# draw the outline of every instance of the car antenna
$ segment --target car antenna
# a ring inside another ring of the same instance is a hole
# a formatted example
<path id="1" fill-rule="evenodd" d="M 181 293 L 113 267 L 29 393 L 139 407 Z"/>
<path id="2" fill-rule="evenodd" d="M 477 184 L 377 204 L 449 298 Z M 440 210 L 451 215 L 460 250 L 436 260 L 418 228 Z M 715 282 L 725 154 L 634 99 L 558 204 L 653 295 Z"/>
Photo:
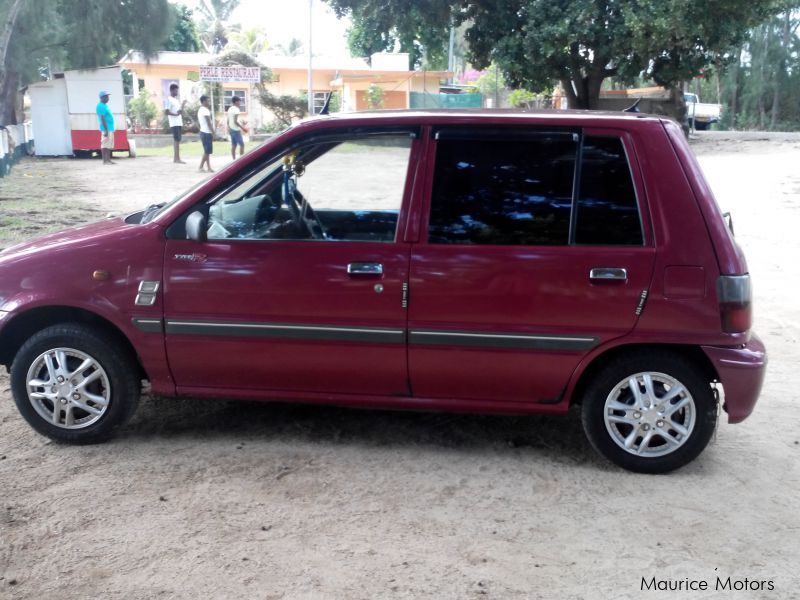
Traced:
<path id="1" fill-rule="evenodd" d="M 329 108 L 330 102 L 333 92 L 331 91 L 332 92 L 328 92 L 323 105 L 319 113 L 321 115 L 329 115 L 330 113 Z"/>
<path id="2" fill-rule="evenodd" d="M 641 112 L 638 106 L 642 99 L 640 98 L 630 106 L 624 109 L 623 112 L 630 112 L 639 113 Z"/>

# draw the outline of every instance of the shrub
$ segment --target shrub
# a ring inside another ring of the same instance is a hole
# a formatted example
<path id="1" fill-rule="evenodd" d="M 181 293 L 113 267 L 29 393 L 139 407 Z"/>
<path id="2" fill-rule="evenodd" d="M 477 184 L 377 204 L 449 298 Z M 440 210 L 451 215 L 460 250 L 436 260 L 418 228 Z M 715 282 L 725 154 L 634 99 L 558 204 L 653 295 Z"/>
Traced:
<path id="1" fill-rule="evenodd" d="M 130 100 L 128 104 L 128 111 L 134 123 L 140 127 L 145 128 L 150 127 L 151 122 L 156 118 L 158 111 L 156 105 L 151 99 L 152 95 L 144 88 L 139 91 L 138 96 Z"/>
<path id="2" fill-rule="evenodd" d="M 376 84 L 371 84 L 366 92 L 366 96 L 367 104 L 370 109 L 379 109 L 383 108 L 384 102 L 384 89 Z"/>

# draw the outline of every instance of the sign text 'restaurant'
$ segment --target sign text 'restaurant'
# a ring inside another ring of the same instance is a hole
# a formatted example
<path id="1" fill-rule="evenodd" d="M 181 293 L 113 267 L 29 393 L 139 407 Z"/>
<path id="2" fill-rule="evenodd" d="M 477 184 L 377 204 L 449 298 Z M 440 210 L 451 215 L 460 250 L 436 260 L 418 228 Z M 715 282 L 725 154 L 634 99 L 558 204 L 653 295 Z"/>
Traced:
<path id="1" fill-rule="evenodd" d="M 256 83 L 260 82 L 261 76 L 260 67 L 229 66 L 200 66 L 200 81 L 228 82 L 249 82 Z"/>

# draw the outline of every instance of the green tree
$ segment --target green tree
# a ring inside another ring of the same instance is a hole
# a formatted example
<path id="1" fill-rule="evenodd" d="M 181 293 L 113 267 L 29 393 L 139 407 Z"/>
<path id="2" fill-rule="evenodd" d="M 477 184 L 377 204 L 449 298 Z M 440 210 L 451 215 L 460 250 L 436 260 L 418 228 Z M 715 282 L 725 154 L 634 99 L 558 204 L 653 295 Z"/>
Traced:
<path id="1" fill-rule="evenodd" d="M 272 71 L 248 53 L 237 51 L 229 51 L 214 59 L 210 64 L 220 66 L 239 65 L 249 67 L 259 67 L 261 71 L 261 81 L 255 84 L 256 91 L 259 102 L 274 114 L 278 125 L 271 129 L 287 128 L 296 120 L 303 118 L 307 113 L 307 99 L 303 96 L 299 97 L 287 95 L 274 95 L 265 88 L 272 80 Z M 221 87 L 219 92 L 214 92 L 218 97 L 221 92 Z"/>
<path id="2" fill-rule="evenodd" d="M 184 5 L 172 5 L 173 17 L 175 24 L 171 33 L 167 39 L 163 50 L 173 51 L 192 52 L 200 51 L 201 43 L 193 17 L 193 11 Z"/>
<path id="3" fill-rule="evenodd" d="M 234 10 L 238 7 L 240 0 L 201 0 L 198 5 L 199 27 L 201 40 L 207 52 L 217 55 L 225 48 L 229 41 L 229 33 L 228 22 Z"/>
<path id="4" fill-rule="evenodd" d="M 643 74 L 662 86 L 671 87 L 695 75 L 705 66 L 728 52 L 745 37 L 749 28 L 766 18 L 776 8 L 775 0 L 710 0 L 706 2 L 688 2 L 684 0 L 523 0 L 512 2 L 486 0 L 472 4 L 464 15 L 475 22 L 467 33 L 474 59 L 479 67 L 494 58 L 505 72 L 510 85 L 542 92 L 553 80 L 560 81 L 573 108 L 596 108 L 603 80 L 612 75 L 627 79 Z"/>
<path id="5" fill-rule="evenodd" d="M 704 66 L 727 55 L 747 35 L 747 31 L 778 11 L 779 0 L 710 0 L 703 2 L 679 0 L 327 0 L 339 14 L 353 14 L 354 18 L 365 20 L 374 31 L 414 36 L 423 45 L 436 32 L 443 33 L 453 22 L 469 24 L 465 35 L 469 45 L 469 57 L 477 68 L 484 68 L 494 61 L 502 69 L 509 85 L 541 93 L 556 80 L 562 84 L 571 106 L 577 108 L 596 108 L 602 83 L 608 77 L 633 78 L 643 73 L 661 85 L 675 88 L 678 82 L 691 78 Z"/>
<path id="6" fill-rule="evenodd" d="M 370 109 L 382 109 L 384 105 L 384 100 L 385 92 L 383 88 L 375 84 L 371 84 L 366 91 L 366 96 L 367 104 Z"/>
<path id="7" fill-rule="evenodd" d="M 115 63 L 129 48 L 136 48 L 149 56 L 161 48 L 172 27 L 173 15 L 167 0 L 116 0 L 112 2 L 97 2 L 92 0 L 0 0 L 1 52 L 3 39 L 7 39 L 5 52 L 0 55 L 0 123 L 15 123 L 21 100 L 19 88 L 53 71 L 68 68 L 87 68 Z"/>
<path id="8" fill-rule="evenodd" d="M 753 29 L 742 45 L 733 52 L 734 60 L 720 71 L 720 100 L 724 105 L 722 126 L 731 128 L 784 130 L 800 129 L 800 35 L 800 13 L 787 8 L 784 13 Z M 705 97 L 709 97 L 709 92 L 706 84 Z"/>
<path id="9" fill-rule="evenodd" d="M 276 131 L 285 129 L 292 125 L 293 122 L 306 116 L 307 112 L 307 99 L 306 95 L 299 96 L 283 95 L 275 95 L 263 89 L 259 95 L 259 100 L 262 105 L 271 111 L 275 118 L 275 125 L 272 129 Z"/>
<path id="10" fill-rule="evenodd" d="M 327 0 L 338 16 L 351 15 L 352 26 L 347 37 L 352 55 L 369 57 L 374 52 L 398 50 L 409 53 L 412 65 L 432 69 L 442 69 L 447 67 L 447 47 L 452 18 L 450 3 L 440 0 Z"/>
<path id="11" fill-rule="evenodd" d="M 511 106 L 515 108 L 522 108 L 527 109 L 540 108 L 544 106 L 549 106 L 551 98 L 552 92 L 546 93 L 536 94 L 528 90 L 522 89 L 515 89 L 509 94 L 508 101 Z"/>
<path id="12" fill-rule="evenodd" d="M 297 56 L 302 53 L 303 45 L 302 41 L 297 38 L 292 38 L 287 45 L 282 44 L 278 44 L 274 47 L 279 51 L 279 53 L 284 56 L 288 56 L 292 57 Z"/>
<path id="13" fill-rule="evenodd" d="M 487 97 L 493 97 L 506 87 L 506 83 L 504 75 L 497 65 L 490 65 L 478 78 L 475 82 L 475 86 L 481 94 Z"/>
<path id="14" fill-rule="evenodd" d="M 130 100 L 128 104 L 128 111 L 132 117 L 135 123 L 141 127 L 149 127 L 151 123 L 157 116 L 158 110 L 154 102 L 151 100 L 152 96 L 146 89 L 142 88 L 139 92 L 138 96 Z"/>
<path id="15" fill-rule="evenodd" d="M 229 37 L 229 41 L 225 49 L 242 52 L 252 55 L 257 55 L 265 51 L 269 48 L 269 43 L 263 29 L 259 28 L 252 28 L 237 32 L 232 32 Z"/>

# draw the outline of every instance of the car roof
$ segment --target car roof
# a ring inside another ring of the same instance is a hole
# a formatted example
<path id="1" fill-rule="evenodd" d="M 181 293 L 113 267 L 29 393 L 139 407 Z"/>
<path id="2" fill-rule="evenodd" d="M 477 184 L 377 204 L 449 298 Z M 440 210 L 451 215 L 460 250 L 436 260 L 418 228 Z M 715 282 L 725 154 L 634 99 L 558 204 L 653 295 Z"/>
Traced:
<path id="1" fill-rule="evenodd" d="M 334 121 L 340 125 L 392 124 L 419 125 L 434 124 L 451 124 L 474 125 L 486 124 L 501 125 L 505 123 L 531 124 L 554 124 L 578 126 L 593 126 L 598 127 L 620 125 L 627 127 L 644 122 L 660 122 L 665 117 L 642 113 L 580 110 L 529 110 L 507 109 L 407 109 L 405 110 L 375 110 L 359 112 L 344 112 L 307 118 L 302 122 L 309 125 Z"/>

